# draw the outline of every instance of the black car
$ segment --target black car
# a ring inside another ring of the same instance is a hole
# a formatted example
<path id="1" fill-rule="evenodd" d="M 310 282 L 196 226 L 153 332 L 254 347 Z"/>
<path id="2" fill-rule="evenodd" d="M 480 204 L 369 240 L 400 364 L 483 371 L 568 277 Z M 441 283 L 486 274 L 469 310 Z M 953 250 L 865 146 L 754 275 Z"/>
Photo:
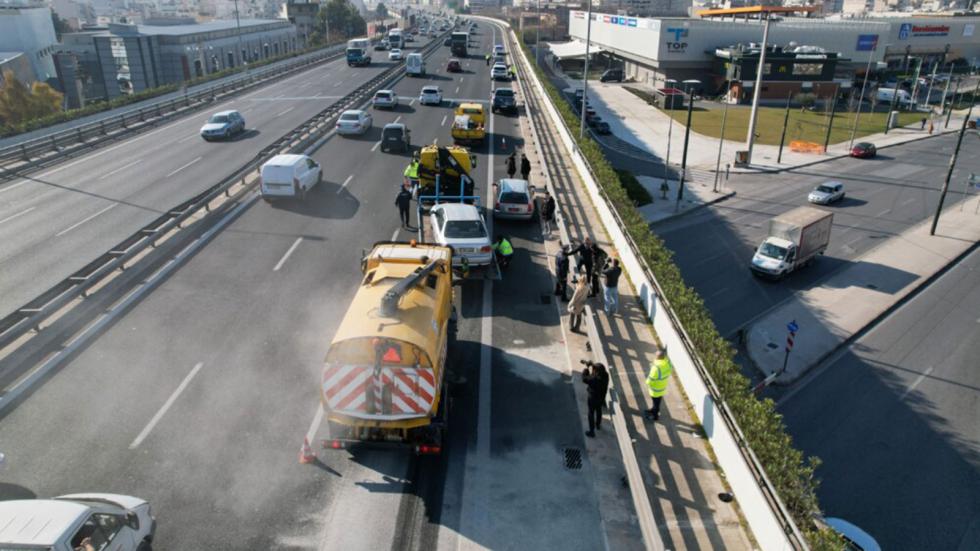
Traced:
<path id="1" fill-rule="evenodd" d="M 608 123 L 600 120 L 593 124 L 592 126 L 594 130 L 597 134 L 603 135 L 607 135 L 611 134 L 611 129 Z"/>
<path id="2" fill-rule="evenodd" d="M 495 113 L 500 112 L 517 113 L 517 107 L 516 100 L 513 89 L 508 88 L 496 88 L 492 94 L 491 99 L 491 111 Z"/>
<path id="3" fill-rule="evenodd" d="M 594 111 L 590 112 L 587 111 L 585 122 L 591 127 L 595 128 L 597 124 L 603 122 L 600 116 L 594 113 Z"/>
<path id="4" fill-rule="evenodd" d="M 600 78 L 600 82 L 622 82 L 624 79 L 624 74 L 622 69 L 608 69 L 602 74 Z"/>

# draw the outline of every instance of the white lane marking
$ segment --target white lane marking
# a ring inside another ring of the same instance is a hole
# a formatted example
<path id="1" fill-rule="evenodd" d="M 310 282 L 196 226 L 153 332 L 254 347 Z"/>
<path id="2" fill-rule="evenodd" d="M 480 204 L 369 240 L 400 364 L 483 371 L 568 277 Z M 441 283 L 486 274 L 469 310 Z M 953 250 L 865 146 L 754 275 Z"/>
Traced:
<path id="1" fill-rule="evenodd" d="M 415 98 L 414 97 L 411 101 L 410 99 L 409 105 L 410 107 L 413 106 L 414 102 L 415 102 Z"/>
<path id="2" fill-rule="evenodd" d="M 286 114 L 291 111 L 296 107 L 294 106 L 295 107 L 291 107 L 281 112 L 276 114 L 276 117 L 280 117 Z"/>
<path id="3" fill-rule="evenodd" d="M 889 213 L 891 212 L 891 209 L 887 209 L 875 215 L 875 217 L 879 217 Z"/>
<path id="4" fill-rule="evenodd" d="M 342 81 L 336 83 L 335 82 L 334 87 L 337 87 L 341 85 L 342 83 Z"/>
<path id="5" fill-rule="evenodd" d="M 355 175 L 351 174 L 345 180 L 341 186 L 339 190 L 338 188 L 337 194 L 340 194 L 347 186 L 350 183 L 354 176 Z"/>
<path id="6" fill-rule="evenodd" d="M 180 139 L 177 143 L 182 143 L 194 138 L 198 138 L 200 134 L 194 134 L 190 135 Z"/>
<path id="7" fill-rule="evenodd" d="M 27 209 L 16 214 L 10 216 L 1 220 L 0 219 L 0 224 L 10 221 L 28 213 L 36 209 L 36 207 L 31 207 Z"/>
<path id="8" fill-rule="evenodd" d="M 446 124 L 448 117 L 448 115 L 445 115 L 443 119 L 442 118 L 441 126 L 443 126 Z"/>
<path id="9" fill-rule="evenodd" d="M 912 203 L 918 201 L 918 199 L 914 198 L 910 198 L 902 203 L 901 205 L 904 206 Z"/>
<path id="10" fill-rule="evenodd" d="M 194 164 L 203 158 L 200 156 L 195 159 L 180 167 L 167 174 L 166 177 L 172 176 L 184 169 Z"/>
<path id="11" fill-rule="evenodd" d="M 73 230 L 91 220 L 110 210 L 118 205 L 118 203 L 114 203 L 86 218 L 67 228 L 56 234 L 56 237 L 59 237 Z"/>
<path id="12" fill-rule="evenodd" d="M 141 162 L 141 158 L 134 161 L 105 174 L 98 179 L 103 180 L 119 172 L 137 164 Z"/>
<path id="13" fill-rule="evenodd" d="M 311 445 L 318 431 L 323 418 L 324 412 L 322 405 L 322 403 L 318 403 L 317 407 L 317 411 L 306 434 L 306 439 Z"/>
<path id="14" fill-rule="evenodd" d="M 457 86 L 454 93 L 459 93 L 460 87 Z"/>
<path id="15" fill-rule="evenodd" d="M 22 180 L 22 181 L 0 189 L 0 193 L 3 193 L 17 188 L 30 182 L 30 180 Z"/>
<path id="16" fill-rule="evenodd" d="M 397 239 L 399 232 L 400 234 L 400 229 L 396 229 L 393 233 L 391 239 L 391 241 L 395 241 Z M 977 321 L 980 322 L 980 320 Z"/>
<path id="17" fill-rule="evenodd" d="M 904 400 L 923 380 L 930 375 L 934 368 L 935 367 L 931 366 L 918 377 L 915 380 L 903 394 L 900 398 L 900 400 Z"/>
<path id="18" fill-rule="evenodd" d="M 371 150 L 372 152 L 376 151 L 381 144 L 383 142 L 379 141 L 372 146 Z"/>
<path id="19" fill-rule="evenodd" d="M 274 272 L 279 271 L 284 264 L 290 256 L 299 245 L 303 239 L 303 237 L 298 237 L 294 242 L 279 261 L 275 266 L 273 270 Z"/>
<path id="20" fill-rule="evenodd" d="M 160 409 L 153 417 L 143 430 L 129 446 L 130 450 L 136 449 L 145 439 L 156 425 L 162 418 L 180 395 L 186 388 L 190 382 L 203 366 L 203 362 L 198 362 Z"/>
<path id="21" fill-rule="evenodd" d="M 401 119 L 402 118 L 400 114 L 393 122 L 393 124 L 397 124 Z"/>

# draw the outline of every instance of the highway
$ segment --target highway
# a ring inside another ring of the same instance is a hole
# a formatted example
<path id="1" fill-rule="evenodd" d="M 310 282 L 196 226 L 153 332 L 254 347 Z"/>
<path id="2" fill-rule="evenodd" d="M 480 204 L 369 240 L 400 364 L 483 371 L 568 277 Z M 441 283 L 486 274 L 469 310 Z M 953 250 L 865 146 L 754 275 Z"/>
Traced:
<path id="1" fill-rule="evenodd" d="M 378 241 L 413 237 L 399 228 L 394 199 L 408 155 L 382 153 L 374 147 L 384 123 L 399 119 L 412 129 L 413 143 L 450 143 L 451 106 L 420 106 L 413 101 L 423 84 L 438 83 L 447 98 L 488 99 L 492 88 L 481 55 L 500 39 L 499 31 L 481 22 L 476 50 L 465 62 L 463 75 L 444 74 L 449 48 L 441 48 L 428 60 L 429 79 L 401 79 L 394 88 L 404 99 L 395 112 L 375 112 L 375 129 L 364 137 L 331 137 L 313 157 L 325 168 L 325 180 L 302 202 L 265 203 L 256 199 L 230 214 L 226 228 L 144 299 L 123 314 L 1 420 L 0 441 L 7 459 L 0 499 L 95 490 L 137 495 L 150 501 L 159 522 L 158 549 L 317 549 L 550 548 L 591 550 L 603 548 L 596 491 L 588 470 L 563 469 L 563 449 L 583 447 L 558 311 L 550 301 L 551 282 L 543 241 L 537 223 L 502 223 L 495 228 L 512 236 L 517 256 L 501 280 L 475 277 L 458 289 L 459 345 L 452 354 L 453 400 L 448 448 L 441 457 L 417 459 L 401 451 L 321 451 L 318 464 L 298 465 L 297 456 L 304 434 L 317 432 L 317 391 L 322 358 L 359 281 L 360 252 Z M 203 158 L 171 181 L 134 184 L 127 196 L 132 204 L 170 206 L 194 173 L 219 178 L 234 156 L 217 145 L 190 140 L 172 147 Z M 503 156 L 521 141 L 517 118 L 487 114 L 492 146 L 473 149 L 479 159 L 475 179 L 485 197 L 490 182 L 503 172 Z M 261 138 L 282 120 L 287 107 L 270 96 L 291 93 L 304 79 L 260 95 L 270 99 L 245 114 Z M 95 196 L 84 211 L 68 209 L 47 232 L 70 226 L 100 207 Z M 90 240 L 124 223 L 107 217 L 82 225 Z M 154 175 L 168 169 L 147 161 L 120 172 Z M 307 77 L 353 87 L 355 78 L 345 73 Z M 175 124 L 174 136 L 192 136 L 199 121 Z M 134 158 L 109 153 L 100 162 L 121 157 L 108 167 L 115 171 Z M 100 184 L 83 194 L 107 193 L 113 186 Z M 119 213 L 140 210 L 120 202 Z M 142 148 L 159 140 L 142 138 Z M 57 176 L 64 183 L 75 171 Z"/>
<path id="2" fill-rule="evenodd" d="M 977 422 L 980 417 L 980 373 L 977 369 L 980 345 L 980 250 L 975 250 L 926 289 L 815 370 L 814 374 L 779 400 L 778 407 L 797 446 L 806 454 L 819 456 L 824 463 L 816 472 L 822 482 L 817 495 L 827 516 L 842 517 L 864 528 L 877 539 L 883 549 L 936 549 L 963 550 L 980 548 L 980 434 Z"/>
<path id="3" fill-rule="evenodd" d="M 925 220 L 934 213 L 956 136 L 948 135 L 881 149 L 877 159 L 867 160 L 844 158 L 774 174 L 733 175 L 726 185 L 737 194 L 732 198 L 654 226 L 653 230 L 669 247 L 687 283 L 699 292 L 722 335 L 730 337 L 738 330 L 796 292 L 817 285 L 831 274 L 845 267 L 875 246 Z M 827 253 L 810 266 L 780 282 L 763 281 L 752 276 L 748 267 L 753 253 L 766 234 L 768 221 L 774 216 L 806 203 L 806 196 L 816 185 L 829 180 L 844 182 L 846 198 L 833 205 L 816 207 L 834 211 L 834 225 Z M 945 208 L 954 208 L 964 189 L 964 181 L 971 172 L 980 172 L 980 157 L 961 153 Z"/>
<path id="4" fill-rule="evenodd" d="M 343 58 L 282 79 L 117 143 L 28 176 L 0 185 L 0 317 L 7 314 L 82 267 L 165 211 L 205 190 L 253 158 L 260 150 L 394 63 L 387 60 L 387 52 L 371 52 L 377 62 L 366 68 L 349 68 Z M 197 133 L 211 113 L 227 109 L 238 109 L 245 118 L 248 131 L 227 142 L 205 142 Z"/>

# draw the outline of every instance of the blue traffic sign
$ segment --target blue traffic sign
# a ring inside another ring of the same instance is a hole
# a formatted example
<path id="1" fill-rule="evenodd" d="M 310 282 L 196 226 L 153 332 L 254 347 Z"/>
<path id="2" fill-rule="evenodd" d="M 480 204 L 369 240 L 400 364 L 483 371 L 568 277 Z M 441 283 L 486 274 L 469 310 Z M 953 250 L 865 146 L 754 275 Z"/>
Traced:
<path id="1" fill-rule="evenodd" d="M 795 320 L 794 320 L 787 324 L 787 328 L 789 332 L 794 333 L 796 333 L 799 329 L 799 327 Z"/>

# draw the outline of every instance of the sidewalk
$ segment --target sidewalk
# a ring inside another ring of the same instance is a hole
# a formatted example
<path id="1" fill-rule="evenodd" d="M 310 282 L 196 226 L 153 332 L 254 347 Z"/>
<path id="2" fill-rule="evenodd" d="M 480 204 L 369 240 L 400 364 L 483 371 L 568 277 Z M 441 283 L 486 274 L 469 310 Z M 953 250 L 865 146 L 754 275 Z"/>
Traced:
<path id="1" fill-rule="evenodd" d="M 947 203 L 939 222 L 935 236 L 929 236 L 931 218 L 886 242 L 818 286 L 801 292 L 772 310 L 747 330 L 746 348 L 749 356 L 765 377 L 781 370 L 785 354 L 783 346 L 787 335 L 786 325 L 795 319 L 800 328 L 785 372 L 776 378 L 776 383 L 787 384 L 796 380 L 853 336 L 923 285 L 955 259 L 973 247 L 980 239 L 980 195 L 974 195 L 956 204 Z"/>
<path id="2" fill-rule="evenodd" d="M 644 479 L 649 499 L 665 549 L 752 549 L 751 537 L 741 524 L 736 503 L 725 503 L 717 497 L 727 490 L 723 475 L 713 462 L 712 453 L 687 400 L 676 381 L 671 382 L 662 407 L 660 421 L 653 423 L 643 418 L 643 411 L 651 406 L 645 379 L 657 348 L 656 338 L 633 290 L 625 276 L 620 283 L 620 312 L 610 317 L 602 313 L 600 297 L 589 300 L 595 315 L 585 321 L 594 325 L 604 345 L 604 350 L 620 399 L 616 414 L 624 417 Z M 570 164 L 559 140 L 545 128 L 539 128 L 541 143 L 534 142 L 526 117 L 522 117 L 526 151 L 536 169 L 531 178 L 545 179 L 541 167 L 546 161 L 552 177 L 550 184 L 571 239 L 577 243 L 589 236 L 608 252 L 614 253 L 574 167 Z M 608 409 L 601 429 L 595 438 L 586 439 L 586 449 L 592 465 L 601 502 L 602 519 L 609 549 L 626 550 L 643 549 L 629 490 L 623 483 L 623 464 Z M 569 332 L 565 303 L 560 303 L 571 366 L 577 366 L 580 359 L 593 359 L 585 332 L 578 334 Z M 587 430 L 585 389 L 577 371 L 572 380 L 583 431 Z M 552 260 L 559 245 L 556 231 L 553 237 L 546 240 L 546 249 Z M 657 200 L 654 205 L 673 208 L 674 202 Z"/>

